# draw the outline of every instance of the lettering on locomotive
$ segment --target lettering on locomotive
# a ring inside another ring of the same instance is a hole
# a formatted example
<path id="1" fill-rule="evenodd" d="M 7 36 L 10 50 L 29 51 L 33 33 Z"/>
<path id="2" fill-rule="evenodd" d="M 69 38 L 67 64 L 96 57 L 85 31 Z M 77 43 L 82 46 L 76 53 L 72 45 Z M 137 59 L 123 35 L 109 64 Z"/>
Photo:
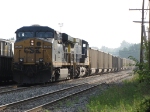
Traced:
<path id="1" fill-rule="evenodd" d="M 25 53 L 42 53 L 40 51 L 41 47 L 25 47 L 24 50 Z"/>

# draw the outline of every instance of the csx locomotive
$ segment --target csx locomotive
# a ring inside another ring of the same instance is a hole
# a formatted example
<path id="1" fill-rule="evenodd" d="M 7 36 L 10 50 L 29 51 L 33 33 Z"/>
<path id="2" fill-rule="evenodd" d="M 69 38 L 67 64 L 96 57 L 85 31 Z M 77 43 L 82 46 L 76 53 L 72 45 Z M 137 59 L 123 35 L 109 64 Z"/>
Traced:
<path id="1" fill-rule="evenodd" d="M 74 38 L 65 33 L 62 33 L 58 32 L 51 28 L 47 26 L 31 25 L 33 26 L 25 26 L 20 28 L 15 32 L 16 34 L 16 41 L 14 44 L 14 52 L 13 71 L 13 75 L 14 81 L 15 81 L 22 84 L 26 83 L 30 84 L 37 83 L 42 83 L 55 81 L 63 79 L 67 79 L 80 77 L 87 76 L 93 74 L 108 72 L 115 71 L 119 71 L 122 69 L 127 69 L 132 67 L 128 65 L 133 63 L 133 61 L 126 59 L 122 59 L 118 57 L 113 56 L 110 54 L 102 52 L 101 51 L 90 48 L 88 42 L 84 40 L 76 38 Z"/>

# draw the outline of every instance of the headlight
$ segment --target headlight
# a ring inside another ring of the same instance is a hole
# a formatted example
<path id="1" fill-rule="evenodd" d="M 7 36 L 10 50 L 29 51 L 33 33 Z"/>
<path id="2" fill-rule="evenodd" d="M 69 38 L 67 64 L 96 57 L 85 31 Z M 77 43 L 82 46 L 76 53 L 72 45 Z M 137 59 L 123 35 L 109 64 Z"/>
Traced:
<path id="1" fill-rule="evenodd" d="M 39 62 L 43 62 L 43 58 L 39 58 Z"/>
<path id="2" fill-rule="evenodd" d="M 35 40 L 31 40 L 32 44 L 34 41 Z"/>
<path id="3" fill-rule="evenodd" d="M 23 58 L 20 58 L 19 61 L 22 62 L 23 62 Z"/>
<path id="4" fill-rule="evenodd" d="M 30 45 L 33 46 L 34 44 L 34 40 L 30 40 Z"/>
<path id="5" fill-rule="evenodd" d="M 32 47 L 34 44 L 35 43 L 31 43 Z"/>

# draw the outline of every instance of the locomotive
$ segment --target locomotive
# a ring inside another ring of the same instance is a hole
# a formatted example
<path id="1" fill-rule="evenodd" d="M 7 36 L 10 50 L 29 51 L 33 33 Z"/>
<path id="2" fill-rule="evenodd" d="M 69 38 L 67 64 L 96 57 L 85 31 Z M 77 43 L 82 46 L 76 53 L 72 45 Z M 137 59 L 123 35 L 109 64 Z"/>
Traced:
<path id="1" fill-rule="evenodd" d="M 127 59 L 123 59 L 101 51 L 90 48 L 88 42 L 82 39 L 72 37 L 69 35 L 65 33 L 61 33 L 56 31 L 48 26 L 33 25 L 31 26 L 24 26 L 20 28 L 15 32 L 16 34 L 16 40 L 14 44 L 14 57 L 12 69 L 13 71 L 13 77 L 14 81 L 15 81 L 22 84 L 26 83 L 29 84 L 40 83 L 51 82 L 60 80 L 65 79 L 71 79 L 79 77 L 82 77 L 99 73 L 103 73 L 107 72 L 118 71 L 125 69 L 129 69 L 129 64 L 133 64 L 133 61 Z"/>

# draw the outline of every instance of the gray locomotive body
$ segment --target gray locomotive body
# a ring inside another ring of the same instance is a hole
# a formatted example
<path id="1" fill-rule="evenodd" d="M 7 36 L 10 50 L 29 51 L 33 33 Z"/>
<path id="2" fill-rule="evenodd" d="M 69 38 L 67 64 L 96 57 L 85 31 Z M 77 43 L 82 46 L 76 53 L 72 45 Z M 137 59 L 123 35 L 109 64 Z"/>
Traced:
<path id="1" fill-rule="evenodd" d="M 52 77 L 54 77 L 54 80 L 58 80 L 65 79 L 75 78 L 88 75 L 89 63 L 88 42 L 85 41 L 77 38 L 74 38 L 68 35 L 68 34 L 63 33 L 59 35 L 61 36 L 61 37 L 53 42 L 52 53 L 52 61 L 53 65 L 54 73 Z"/>

